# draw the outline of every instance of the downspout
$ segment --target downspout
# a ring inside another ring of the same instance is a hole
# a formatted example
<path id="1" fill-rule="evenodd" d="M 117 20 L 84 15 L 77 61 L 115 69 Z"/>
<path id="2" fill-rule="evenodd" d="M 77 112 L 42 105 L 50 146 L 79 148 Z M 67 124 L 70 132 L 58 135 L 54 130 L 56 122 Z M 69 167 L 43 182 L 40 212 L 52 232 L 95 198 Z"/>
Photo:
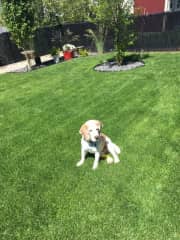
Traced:
<path id="1" fill-rule="evenodd" d="M 170 9 L 170 0 L 164 0 L 164 12 L 162 22 L 162 32 L 165 32 L 166 30 L 167 15 L 166 11 L 167 13 Z"/>

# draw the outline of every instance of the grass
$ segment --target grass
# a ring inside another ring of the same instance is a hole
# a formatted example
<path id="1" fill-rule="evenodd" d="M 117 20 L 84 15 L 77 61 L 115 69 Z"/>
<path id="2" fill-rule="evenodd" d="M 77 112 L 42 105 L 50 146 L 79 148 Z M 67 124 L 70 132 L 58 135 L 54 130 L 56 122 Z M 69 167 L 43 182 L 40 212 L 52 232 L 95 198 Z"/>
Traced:
<path id="1" fill-rule="evenodd" d="M 179 108 L 178 85 L 180 81 L 180 54 L 163 53 L 153 54 L 145 59 L 146 66 L 126 72 L 112 73 L 102 73 L 93 71 L 93 66 L 110 55 L 82 58 L 44 68 L 36 71 L 20 74 L 0 75 L 0 240 L 6 240 L 97 240 L 109 240 L 113 239 L 130 240 L 174 240 L 179 239 L 179 163 L 178 155 L 180 133 L 179 128 Z M 103 132 L 122 148 L 121 163 L 117 165 L 108 165 L 104 162 L 100 163 L 98 170 L 91 171 L 93 158 L 89 157 L 83 166 L 79 168 L 75 166 L 80 157 L 80 136 L 78 132 L 80 125 L 85 121 L 93 118 L 102 120 L 104 124 Z"/>

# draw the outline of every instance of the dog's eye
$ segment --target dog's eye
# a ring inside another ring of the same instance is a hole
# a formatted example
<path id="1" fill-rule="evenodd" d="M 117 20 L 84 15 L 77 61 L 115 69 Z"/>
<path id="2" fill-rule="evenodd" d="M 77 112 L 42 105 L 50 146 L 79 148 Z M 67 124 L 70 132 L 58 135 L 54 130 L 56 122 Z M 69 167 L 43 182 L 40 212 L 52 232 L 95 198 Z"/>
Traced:
<path id="1" fill-rule="evenodd" d="M 89 132 L 92 132 L 94 130 L 90 129 Z"/>
<path id="2" fill-rule="evenodd" d="M 100 132 L 100 129 L 95 129 L 99 132 Z"/>

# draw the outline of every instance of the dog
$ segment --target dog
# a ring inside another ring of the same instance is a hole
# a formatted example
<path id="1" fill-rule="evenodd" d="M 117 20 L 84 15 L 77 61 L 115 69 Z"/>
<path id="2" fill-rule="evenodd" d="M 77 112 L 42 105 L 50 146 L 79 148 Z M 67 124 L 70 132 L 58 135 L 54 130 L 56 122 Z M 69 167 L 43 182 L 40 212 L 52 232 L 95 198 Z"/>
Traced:
<path id="1" fill-rule="evenodd" d="M 120 153 L 120 149 L 117 145 L 112 142 L 110 138 L 105 135 L 105 134 L 101 133 L 101 129 L 103 125 L 99 120 L 88 120 L 81 126 L 79 132 L 82 136 L 81 141 L 81 157 L 80 161 L 77 162 L 76 166 L 78 167 L 82 165 L 83 165 L 87 153 L 91 153 L 95 155 L 95 159 L 94 160 L 92 169 L 94 170 L 97 169 L 100 159 L 103 155 L 106 155 L 107 164 L 108 163 L 119 163 L 120 161 L 119 156 L 118 156 Z M 109 154 L 112 156 L 110 156 L 105 154 Z"/>

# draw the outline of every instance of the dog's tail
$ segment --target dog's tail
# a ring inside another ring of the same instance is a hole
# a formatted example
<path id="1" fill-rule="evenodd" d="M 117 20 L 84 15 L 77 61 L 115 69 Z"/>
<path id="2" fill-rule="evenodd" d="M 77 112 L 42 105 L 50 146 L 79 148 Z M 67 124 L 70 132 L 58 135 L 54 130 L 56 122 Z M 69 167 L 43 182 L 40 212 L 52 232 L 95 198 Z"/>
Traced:
<path id="1" fill-rule="evenodd" d="M 120 154 L 121 150 L 120 151 L 120 147 L 115 144 L 114 143 L 114 147 L 117 154 Z"/>

